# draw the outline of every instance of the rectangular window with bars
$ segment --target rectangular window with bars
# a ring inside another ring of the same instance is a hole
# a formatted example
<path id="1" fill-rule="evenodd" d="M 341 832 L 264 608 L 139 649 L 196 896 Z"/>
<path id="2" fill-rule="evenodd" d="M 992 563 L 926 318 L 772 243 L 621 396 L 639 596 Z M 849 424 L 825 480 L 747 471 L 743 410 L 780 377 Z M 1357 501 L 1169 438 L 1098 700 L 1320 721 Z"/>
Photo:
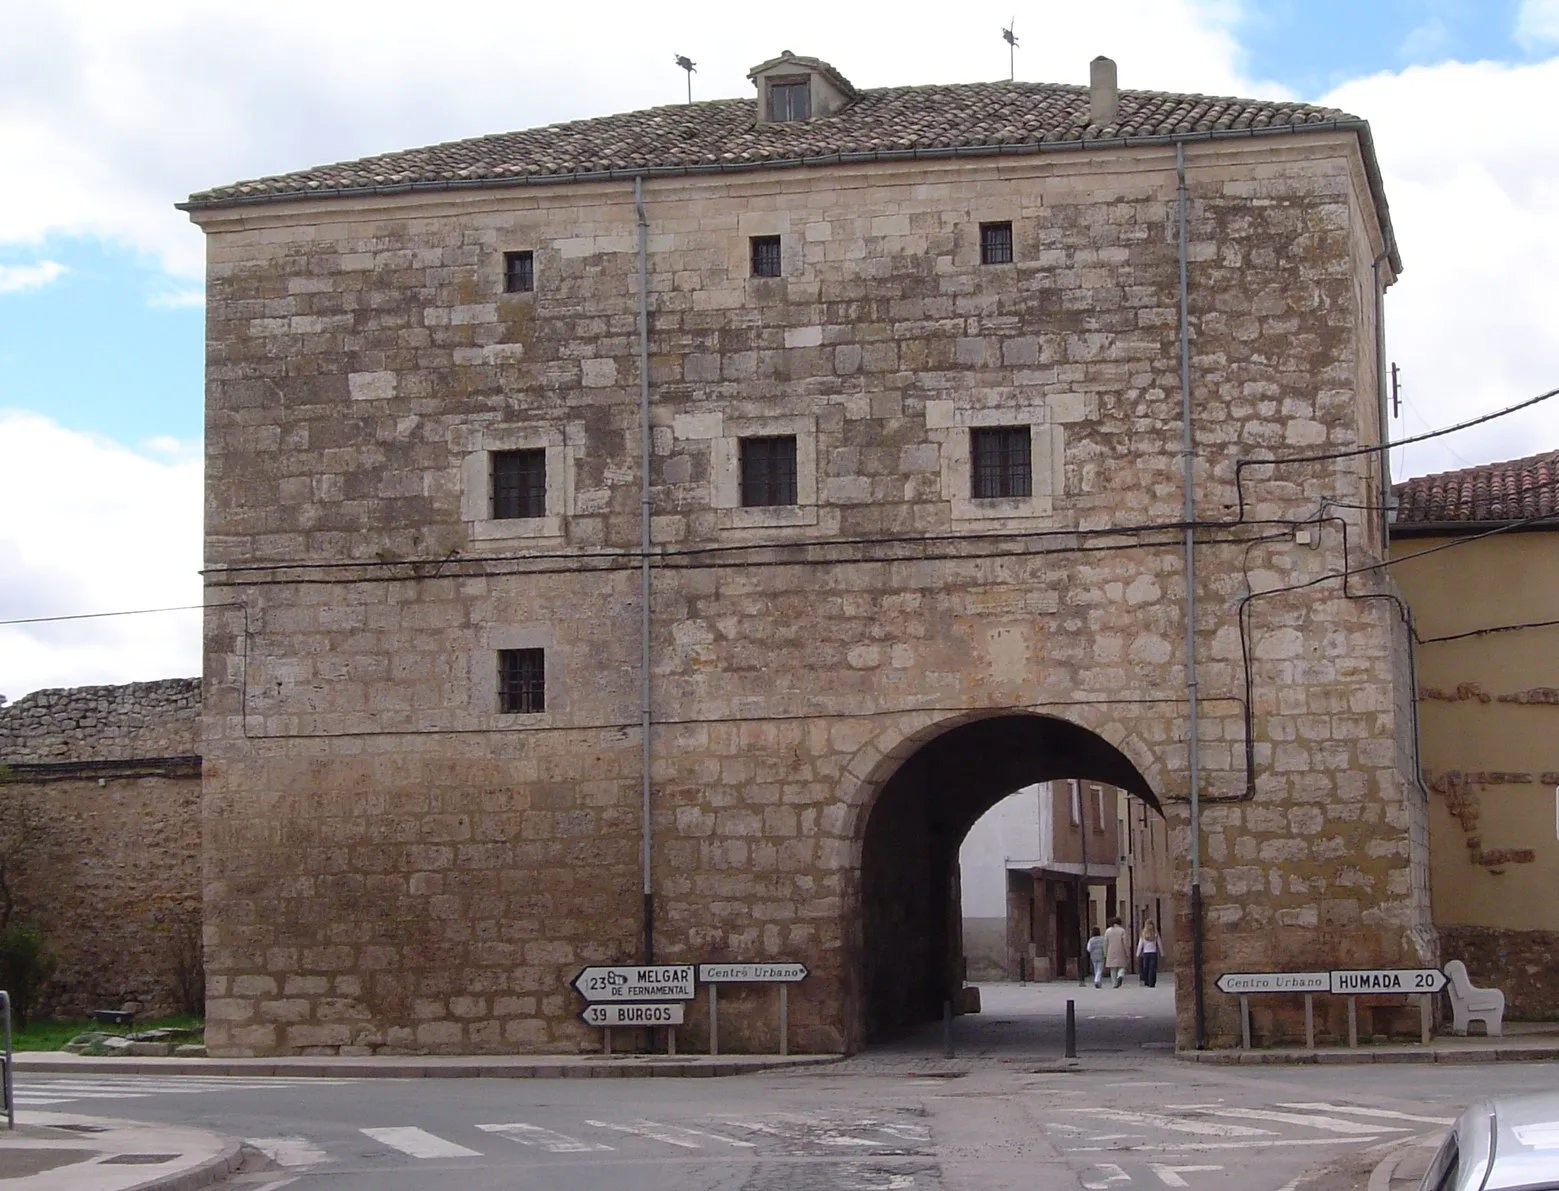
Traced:
<path id="1" fill-rule="evenodd" d="M 757 277 L 780 277 L 782 272 L 781 249 L 781 237 L 777 235 L 751 237 L 751 275 Z"/>
<path id="2" fill-rule="evenodd" d="M 749 437 L 740 440 L 741 498 L 743 507 L 792 506 L 797 504 L 797 440 L 795 436 Z"/>
<path id="3" fill-rule="evenodd" d="M 492 518 L 497 519 L 540 518 L 546 516 L 546 453 L 544 449 L 492 451 L 491 467 Z"/>
<path id="4" fill-rule="evenodd" d="M 517 293 L 532 292 L 534 288 L 534 253 L 528 250 L 504 253 L 504 290 L 508 293 Z"/>
<path id="5" fill-rule="evenodd" d="M 1011 263 L 1014 260 L 1012 226 L 1011 222 L 992 222 L 980 224 L 981 264 Z"/>
<path id="6" fill-rule="evenodd" d="M 1026 426 L 975 428 L 970 431 L 971 495 L 977 499 L 1028 497 L 1032 495 L 1032 468 L 1030 427 Z"/>
<path id="7" fill-rule="evenodd" d="M 500 712 L 506 714 L 533 714 L 545 711 L 545 650 L 540 648 L 498 650 L 498 704 Z"/>

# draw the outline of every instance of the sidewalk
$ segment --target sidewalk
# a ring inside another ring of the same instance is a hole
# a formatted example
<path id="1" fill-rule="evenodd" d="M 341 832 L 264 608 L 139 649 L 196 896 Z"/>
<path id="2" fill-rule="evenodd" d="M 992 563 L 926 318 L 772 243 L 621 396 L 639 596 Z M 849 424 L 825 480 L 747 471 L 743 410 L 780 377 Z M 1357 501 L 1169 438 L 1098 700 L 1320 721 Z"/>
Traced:
<path id="1" fill-rule="evenodd" d="M 0 1121 L 0 1187 L 7 1191 L 195 1191 L 220 1181 L 241 1165 L 240 1142 L 200 1130 L 48 1112 L 19 1112 L 15 1130 L 6 1130 Z"/>
<path id="2" fill-rule="evenodd" d="M 1504 1022 L 1504 1037 L 1442 1035 L 1432 1038 L 1428 1046 L 1418 1043 L 1363 1044 L 1356 1048 L 1341 1046 L 1309 1050 L 1302 1047 L 1279 1047 L 1243 1050 L 1178 1050 L 1176 1057 L 1186 1061 L 1231 1065 L 1305 1064 L 1336 1065 L 1387 1063 L 1458 1063 L 1559 1061 L 1559 1022 Z"/>

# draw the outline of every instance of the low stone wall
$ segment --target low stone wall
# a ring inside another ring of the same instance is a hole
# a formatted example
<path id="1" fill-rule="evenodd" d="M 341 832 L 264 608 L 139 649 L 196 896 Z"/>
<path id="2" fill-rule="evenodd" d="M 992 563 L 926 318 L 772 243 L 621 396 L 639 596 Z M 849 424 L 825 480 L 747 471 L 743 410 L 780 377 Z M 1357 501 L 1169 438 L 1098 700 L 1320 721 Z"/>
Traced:
<path id="1" fill-rule="evenodd" d="M 1505 994 L 1507 1018 L 1550 1021 L 1559 1017 L 1554 1006 L 1559 1005 L 1559 931 L 1519 930 L 1453 925 L 1439 927 L 1443 960 L 1461 959 L 1474 985 L 1499 987 Z"/>
<path id="2" fill-rule="evenodd" d="M 38 926 L 58 961 L 57 971 L 36 1011 L 44 1015 L 78 1015 L 131 1002 L 145 1015 L 178 1010 L 200 973 L 200 680 L 179 680 L 41 691 L 0 710 L 0 848 L 15 897 L 13 920 Z"/>

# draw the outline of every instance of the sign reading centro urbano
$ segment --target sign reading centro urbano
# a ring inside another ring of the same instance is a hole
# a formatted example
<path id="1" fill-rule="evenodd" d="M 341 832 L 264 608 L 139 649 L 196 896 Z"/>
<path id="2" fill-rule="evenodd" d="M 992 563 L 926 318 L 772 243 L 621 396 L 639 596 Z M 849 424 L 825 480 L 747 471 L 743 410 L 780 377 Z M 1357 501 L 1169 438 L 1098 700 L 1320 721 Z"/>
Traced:
<path id="1" fill-rule="evenodd" d="M 587 1005 L 579 1016 L 587 1025 L 599 1027 L 628 1026 L 645 1027 L 675 1026 L 683 1024 L 685 1007 L 682 1002 L 660 1004 L 650 1003 L 616 1003 Z"/>
<path id="2" fill-rule="evenodd" d="M 779 962 L 774 963 L 719 963 L 699 965 L 698 978 L 702 983 L 788 983 L 802 981 L 810 972 L 804 963 Z"/>
<path id="3" fill-rule="evenodd" d="M 1324 971 L 1307 972 L 1225 973 L 1216 980 L 1216 987 L 1221 991 L 1228 994 L 1276 993 L 1287 992 L 1329 992 L 1331 986 L 1329 973 Z"/>
<path id="4" fill-rule="evenodd" d="M 1447 979 L 1443 972 L 1435 969 L 1371 969 L 1367 970 L 1335 970 L 1330 973 L 1330 993 L 1342 995 L 1352 995 L 1378 993 L 1408 993 L 1423 994 L 1439 992 L 1446 985 Z"/>
<path id="5" fill-rule="evenodd" d="M 586 967 L 572 980 L 572 987 L 589 1002 L 675 1001 L 691 1000 L 694 996 L 694 967 L 690 964 L 671 965 L 631 965 Z"/>

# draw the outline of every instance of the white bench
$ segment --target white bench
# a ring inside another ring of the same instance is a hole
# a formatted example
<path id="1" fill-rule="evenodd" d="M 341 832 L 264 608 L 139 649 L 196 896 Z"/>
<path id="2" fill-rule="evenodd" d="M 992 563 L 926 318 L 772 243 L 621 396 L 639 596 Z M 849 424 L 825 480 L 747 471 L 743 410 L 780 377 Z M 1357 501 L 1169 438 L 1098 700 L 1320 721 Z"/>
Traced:
<path id="1" fill-rule="evenodd" d="M 1471 1020 L 1483 1021 L 1488 1037 L 1502 1036 L 1502 1022 L 1505 1000 L 1503 991 L 1493 988 L 1481 988 L 1473 985 L 1461 960 L 1450 960 L 1443 969 L 1448 979 L 1446 990 L 1451 1002 L 1453 1018 L 1453 1033 L 1466 1036 Z"/>

